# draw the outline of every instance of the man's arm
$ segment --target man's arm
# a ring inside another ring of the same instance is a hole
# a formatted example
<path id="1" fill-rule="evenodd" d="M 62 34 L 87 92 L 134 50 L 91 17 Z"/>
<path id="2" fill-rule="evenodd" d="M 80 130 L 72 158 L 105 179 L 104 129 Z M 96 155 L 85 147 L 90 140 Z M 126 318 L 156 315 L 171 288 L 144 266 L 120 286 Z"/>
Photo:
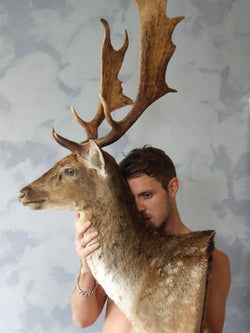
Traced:
<path id="1" fill-rule="evenodd" d="M 82 327 L 87 327 L 93 324 L 99 316 L 103 308 L 106 299 L 106 295 L 104 291 L 100 285 L 97 285 L 95 292 L 90 296 L 84 296 L 79 293 L 75 287 L 74 291 L 73 291 L 71 299 L 72 319 L 77 326 Z M 93 276 L 85 273 L 81 273 L 79 280 L 79 286 L 82 291 L 87 292 L 92 290 L 95 282 Z"/>
<path id="2" fill-rule="evenodd" d="M 208 286 L 207 305 L 205 319 L 205 328 L 203 333 L 222 333 L 225 319 L 226 302 L 230 286 L 231 280 L 230 265 L 229 260 L 225 253 L 224 253 L 216 249 L 214 251 L 210 277 Z"/>
<path id="3" fill-rule="evenodd" d="M 103 289 L 99 284 L 92 295 L 86 296 L 83 295 L 75 288 L 72 294 L 71 300 L 72 318 L 76 325 L 80 327 L 87 327 L 93 324 L 101 313 L 107 297 Z M 78 285 L 81 291 L 85 293 L 90 293 L 93 289 L 95 285 L 95 281 L 89 268 L 87 262 L 87 256 L 94 251 L 99 247 L 99 243 L 95 243 L 89 246 L 85 246 L 99 235 L 96 231 L 87 235 L 84 235 L 87 229 L 90 227 L 91 223 L 87 222 L 83 227 L 79 227 L 78 223 L 79 215 L 77 215 L 75 224 L 76 232 L 76 236 L 75 241 L 76 251 L 80 259 L 81 263 L 80 275 L 79 276 Z"/>

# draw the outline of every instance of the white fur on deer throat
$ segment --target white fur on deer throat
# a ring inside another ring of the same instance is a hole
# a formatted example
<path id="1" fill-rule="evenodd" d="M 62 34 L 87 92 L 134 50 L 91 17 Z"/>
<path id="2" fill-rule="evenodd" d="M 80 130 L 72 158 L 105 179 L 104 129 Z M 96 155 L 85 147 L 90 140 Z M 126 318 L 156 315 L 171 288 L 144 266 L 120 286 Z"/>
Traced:
<path id="1" fill-rule="evenodd" d="M 108 296 L 117 304 L 119 305 L 120 309 L 126 313 L 132 314 L 133 301 L 134 293 L 133 291 L 135 286 L 131 284 L 121 276 L 119 274 L 116 270 L 108 270 L 104 262 L 100 260 L 98 250 L 97 250 L 89 256 L 87 260 L 93 275 L 97 281 L 103 288 Z M 87 221 L 87 217 L 84 211 L 80 211 L 80 218 L 78 221 L 79 225 Z"/>
<path id="2" fill-rule="evenodd" d="M 133 306 L 135 295 L 135 290 L 136 288 L 135 283 L 129 283 L 129 280 L 124 279 L 124 277 L 115 270 L 108 270 L 106 265 L 102 261 L 98 259 L 99 255 L 97 250 L 89 256 L 87 260 L 93 275 L 101 286 L 102 286 L 109 298 L 110 298 L 118 305 L 120 309 L 128 315 L 129 313 L 129 318 L 133 313 Z"/>
<path id="3" fill-rule="evenodd" d="M 128 280 L 123 277 L 115 270 L 109 270 L 102 260 L 98 257 L 100 256 L 98 249 L 89 256 L 87 260 L 93 275 L 97 281 L 103 288 L 108 296 L 118 305 L 123 312 L 132 314 L 133 303 L 135 292 L 134 294 L 135 285 L 134 281 L 130 284 Z M 80 225 L 88 220 L 84 211 L 80 211 L 80 218 L 78 222 Z"/>

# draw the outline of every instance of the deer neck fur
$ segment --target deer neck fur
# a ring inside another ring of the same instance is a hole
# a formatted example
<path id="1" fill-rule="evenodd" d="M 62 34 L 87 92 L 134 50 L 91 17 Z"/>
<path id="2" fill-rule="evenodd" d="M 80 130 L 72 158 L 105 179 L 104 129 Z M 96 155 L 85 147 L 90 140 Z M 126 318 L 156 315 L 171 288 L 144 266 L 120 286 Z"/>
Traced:
<path id="1" fill-rule="evenodd" d="M 90 198 L 90 203 L 84 205 L 84 210 L 80 210 L 80 217 L 79 224 L 91 220 L 92 226 L 89 231 L 94 229 L 99 231 L 99 236 L 98 240 L 101 244 L 100 248 L 87 257 L 89 265 L 94 276 L 105 290 L 109 297 L 113 299 L 126 314 L 132 313 L 134 300 L 143 268 L 142 262 L 138 258 L 138 250 L 143 240 L 138 225 L 143 225 L 143 221 L 137 210 L 131 193 L 127 183 L 123 178 L 118 167 L 106 153 L 105 156 L 105 161 L 107 173 L 101 178 L 101 184 L 94 186 L 96 189 L 95 198 Z"/>

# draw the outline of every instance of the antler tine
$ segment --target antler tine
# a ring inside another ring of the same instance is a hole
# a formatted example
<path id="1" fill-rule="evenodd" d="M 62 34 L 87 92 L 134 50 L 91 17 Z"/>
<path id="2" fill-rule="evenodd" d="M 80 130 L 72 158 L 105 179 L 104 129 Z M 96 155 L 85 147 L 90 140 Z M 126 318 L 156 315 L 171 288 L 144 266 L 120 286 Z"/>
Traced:
<path id="1" fill-rule="evenodd" d="M 84 144 L 77 143 L 68 139 L 65 138 L 56 133 L 53 127 L 52 126 L 51 130 L 53 138 L 62 146 L 70 150 L 70 151 L 82 154 L 83 153 L 87 153 L 89 148 L 88 145 Z"/>
<path id="2" fill-rule="evenodd" d="M 103 42 L 101 60 L 102 60 L 101 79 L 101 91 L 100 93 L 105 99 L 109 105 L 110 112 L 118 109 L 122 107 L 133 103 L 133 101 L 122 93 L 122 82 L 118 79 L 118 75 L 124 59 L 124 57 L 128 47 L 128 37 L 126 29 L 124 42 L 122 46 L 119 50 L 115 50 L 111 44 L 110 33 L 110 29 L 108 24 L 106 20 L 102 18 L 100 21 L 103 25 L 104 29 L 104 40 Z M 99 100 L 97 112 L 95 116 L 91 121 L 87 122 L 81 119 L 72 106 L 71 110 L 75 118 L 81 126 L 85 129 L 87 136 L 87 141 L 91 139 L 97 139 L 98 135 L 98 128 L 102 122 L 105 118 L 103 107 L 101 100 Z"/>
<path id="3" fill-rule="evenodd" d="M 111 44 L 110 33 L 110 29 L 108 24 L 106 20 L 102 19 L 101 20 L 105 31 L 101 57 L 102 63 L 102 75 L 101 90 L 100 94 L 104 97 L 106 101 L 109 105 L 110 110 L 113 111 L 127 105 L 133 104 L 133 101 L 122 93 L 122 82 L 118 78 L 119 72 L 121 68 L 124 58 L 126 52 L 129 44 L 127 31 L 125 29 L 125 37 L 124 42 L 122 46 L 119 50 L 115 50 Z"/>
<path id="4" fill-rule="evenodd" d="M 87 122 L 81 119 L 75 110 L 73 106 L 71 108 L 72 114 L 73 112 L 74 117 L 81 126 L 85 129 L 87 136 L 88 140 L 92 139 L 96 139 L 97 137 L 97 132 L 95 126 L 93 126 L 94 120 L 94 118 L 91 122 Z M 98 109 L 99 111 L 99 108 Z M 98 115 L 98 112 L 97 113 Z"/>
<path id="5" fill-rule="evenodd" d="M 139 0 L 135 0 L 139 10 L 141 26 L 141 44 L 140 67 L 140 80 L 136 99 L 132 108 L 122 121 L 116 122 L 111 118 L 111 110 L 108 102 L 103 95 L 102 101 L 107 122 L 111 125 L 112 129 L 108 134 L 101 138 L 95 140 L 98 145 L 104 147 L 116 141 L 130 128 L 150 104 L 164 95 L 170 92 L 176 92 L 176 90 L 169 87 L 165 81 L 165 77 L 167 66 L 174 52 L 176 47 L 172 41 L 172 36 L 175 26 L 184 18 L 183 16 L 170 19 L 166 16 L 166 6 L 167 0 L 157 0 L 151 1 Z"/>
<path id="6" fill-rule="evenodd" d="M 62 146 L 72 151 L 77 151 L 79 144 L 70 140 L 67 139 L 63 137 L 56 133 L 53 127 L 52 126 L 51 131 L 52 135 L 55 140 Z"/>

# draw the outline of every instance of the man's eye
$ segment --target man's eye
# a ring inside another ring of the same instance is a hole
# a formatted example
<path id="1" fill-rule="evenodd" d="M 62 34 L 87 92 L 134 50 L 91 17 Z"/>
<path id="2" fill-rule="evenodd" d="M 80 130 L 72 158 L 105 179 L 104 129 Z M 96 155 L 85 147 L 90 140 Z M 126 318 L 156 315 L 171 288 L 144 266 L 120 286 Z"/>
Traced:
<path id="1" fill-rule="evenodd" d="M 145 193 L 144 196 L 144 198 L 148 199 L 151 198 L 152 194 L 151 196 L 151 193 Z"/>

